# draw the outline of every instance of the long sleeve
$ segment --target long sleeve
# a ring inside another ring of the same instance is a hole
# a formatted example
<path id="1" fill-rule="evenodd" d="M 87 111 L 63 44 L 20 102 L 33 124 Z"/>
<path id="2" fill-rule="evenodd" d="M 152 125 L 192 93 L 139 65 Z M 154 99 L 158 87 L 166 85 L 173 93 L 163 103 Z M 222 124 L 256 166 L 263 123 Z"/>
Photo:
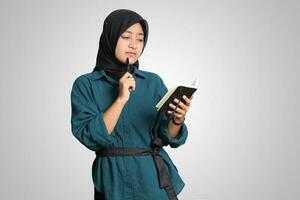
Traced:
<path id="1" fill-rule="evenodd" d="M 91 88 L 91 85 L 88 78 L 82 75 L 75 80 L 72 88 L 71 95 L 71 107 L 72 111 L 71 116 L 71 127 L 73 135 L 84 145 L 91 150 L 95 151 L 107 146 L 113 142 L 114 136 L 114 132 L 111 133 L 111 135 L 109 134 L 103 119 L 103 112 L 99 110 L 95 102 Z"/>
<path id="2" fill-rule="evenodd" d="M 188 135 L 188 131 L 187 127 L 185 123 L 182 124 L 178 134 L 175 138 L 172 138 L 168 137 L 168 131 L 169 133 L 168 126 L 168 125 L 171 119 L 165 118 L 161 112 L 160 115 L 160 122 L 159 129 L 163 139 L 165 143 L 170 145 L 170 147 L 175 148 L 176 148 L 185 143 L 186 140 Z M 159 90 L 158 95 L 159 93 L 159 99 L 160 99 L 166 94 L 168 90 L 163 81 L 159 76 L 160 83 Z"/>

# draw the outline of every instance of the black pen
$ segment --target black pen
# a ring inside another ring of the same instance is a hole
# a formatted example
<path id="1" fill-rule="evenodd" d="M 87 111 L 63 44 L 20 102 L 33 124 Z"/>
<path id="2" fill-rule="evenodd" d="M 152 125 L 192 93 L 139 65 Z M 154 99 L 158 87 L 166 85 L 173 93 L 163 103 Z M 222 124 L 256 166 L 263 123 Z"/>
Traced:
<path id="1" fill-rule="evenodd" d="M 130 67 L 129 63 L 129 59 L 128 56 L 126 60 L 127 66 L 127 72 L 131 73 L 130 72 Z M 129 92 L 132 92 L 133 88 L 132 90 L 132 87 L 129 87 Z"/>
<path id="2" fill-rule="evenodd" d="M 130 67 L 129 63 L 129 59 L 128 56 L 126 60 L 127 66 L 127 72 L 131 73 L 130 72 Z"/>

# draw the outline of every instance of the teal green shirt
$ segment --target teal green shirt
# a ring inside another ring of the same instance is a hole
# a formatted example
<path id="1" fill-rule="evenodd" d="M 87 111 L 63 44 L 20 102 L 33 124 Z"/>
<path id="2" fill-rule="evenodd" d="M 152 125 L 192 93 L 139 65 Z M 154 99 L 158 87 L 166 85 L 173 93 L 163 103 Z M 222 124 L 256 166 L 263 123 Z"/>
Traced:
<path id="1" fill-rule="evenodd" d="M 156 117 L 158 113 L 155 106 L 167 91 L 167 89 L 162 79 L 155 73 L 139 70 L 135 68 L 133 73 L 136 82 L 136 86 L 135 90 L 131 92 L 130 97 L 123 108 L 119 118 L 111 134 L 109 134 L 103 119 L 103 112 L 118 98 L 119 88 L 118 81 L 107 75 L 104 70 L 90 72 L 79 76 L 74 82 L 71 93 L 71 104 L 72 108 L 71 123 L 72 133 L 84 146 L 93 151 L 101 150 L 106 147 L 134 147 L 149 148 L 153 134 L 152 129 L 154 126 Z M 92 170 L 92 176 L 94 185 L 97 190 L 105 193 L 106 199 L 111 200 L 115 200 L 136 199 L 141 200 L 145 199 L 150 200 L 157 199 L 161 200 L 168 199 L 167 195 L 164 189 L 160 188 L 155 164 L 151 155 L 135 156 L 96 157 L 93 163 Z M 183 124 L 177 137 L 172 139 L 168 137 L 168 127 L 169 119 L 164 118 L 161 113 L 157 125 L 162 138 L 166 145 L 175 148 L 185 143 L 188 133 L 186 124 Z M 172 184 L 177 194 L 183 189 L 184 183 L 179 175 L 175 166 L 165 150 L 163 148 L 160 153 L 164 161 L 165 166 L 169 172 Z"/>

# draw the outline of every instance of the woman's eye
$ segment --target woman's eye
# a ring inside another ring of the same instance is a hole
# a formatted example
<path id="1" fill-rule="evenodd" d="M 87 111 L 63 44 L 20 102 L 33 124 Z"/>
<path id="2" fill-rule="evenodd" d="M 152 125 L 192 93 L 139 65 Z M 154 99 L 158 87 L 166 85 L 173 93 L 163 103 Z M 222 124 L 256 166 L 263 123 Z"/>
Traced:
<path id="1" fill-rule="evenodd" d="M 127 40 L 131 38 L 128 36 L 122 36 L 120 37 Z M 137 39 L 137 41 L 141 42 L 145 41 L 142 39 Z"/>

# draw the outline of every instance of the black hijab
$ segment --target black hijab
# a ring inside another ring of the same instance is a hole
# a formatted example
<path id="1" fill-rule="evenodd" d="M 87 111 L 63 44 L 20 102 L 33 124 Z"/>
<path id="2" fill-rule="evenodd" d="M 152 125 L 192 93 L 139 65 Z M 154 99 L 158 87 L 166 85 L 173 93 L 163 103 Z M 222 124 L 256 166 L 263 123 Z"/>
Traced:
<path id="1" fill-rule="evenodd" d="M 144 35 L 144 46 L 142 52 L 143 52 L 145 46 L 147 41 L 148 35 L 148 24 L 146 20 L 142 18 L 139 14 L 133 11 L 125 9 L 119 9 L 110 13 L 106 18 L 103 25 L 103 28 L 99 43 L 99 47 L 97 57 L 96 65 L 94 70 L 98 70 L 103 69 L 105 70 L 107 74 L 116 79 L 120 79 L 127 71 L 127 65 L 119 62 L 115 55 L 115 49 L 119 38 L 121 34 L 127 30 L 130 26 L 136 23 L 140 23 L 143 29 Z M 131 73 L 135 67 L 139 68 L 139 64 L 138 59 L 134 64 L 130 65 Z"/>

